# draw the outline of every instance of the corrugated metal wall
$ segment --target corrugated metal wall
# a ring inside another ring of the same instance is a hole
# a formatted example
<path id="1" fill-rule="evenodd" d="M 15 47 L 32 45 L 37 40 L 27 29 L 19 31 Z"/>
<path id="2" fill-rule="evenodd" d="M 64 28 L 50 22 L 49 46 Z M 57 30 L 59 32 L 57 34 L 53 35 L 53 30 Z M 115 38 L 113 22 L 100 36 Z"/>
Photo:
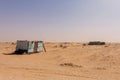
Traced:
<path id="1" fill-rule="evenodd" d="M 43 42 L 38 42 L 38 47 L 37 51 L 40 52 L 42 51 L 43 47 Z"/>
<path id="2" fill-rule="evenodd" d="M 33 53 L 34 51 L 34 42 L 29 42 L 28 53 Z"/>
<path id="3" fill-rule="evenodd" d="M 23 50 L 27 50 L 28 48 L 28 41 L 17 41 L 16 51 L 17 50 L 21 50 L 19 49 Z"/>

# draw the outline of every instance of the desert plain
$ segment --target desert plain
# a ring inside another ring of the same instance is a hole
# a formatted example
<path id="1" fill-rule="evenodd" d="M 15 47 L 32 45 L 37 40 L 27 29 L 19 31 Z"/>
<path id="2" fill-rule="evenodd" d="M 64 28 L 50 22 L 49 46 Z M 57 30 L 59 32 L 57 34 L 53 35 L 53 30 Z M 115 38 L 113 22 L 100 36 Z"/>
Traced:
<path id="1" fill-rule="evenodd" d="M 47 52 L 35 53 L 30 55 L 24 54 L 25 55 L 20 55 L 10 54 L 15 51 L 16 45 L 16 43 L 6 42 L 1 42 L 0 45 L 0 80 L 120 80 L 120 44 L 118 43 L 108 43 L 105 45 L 92 46 L 83 44 L 84 43 L 51 43 L 49 42 L 45 43 L 45 45 Z"/>

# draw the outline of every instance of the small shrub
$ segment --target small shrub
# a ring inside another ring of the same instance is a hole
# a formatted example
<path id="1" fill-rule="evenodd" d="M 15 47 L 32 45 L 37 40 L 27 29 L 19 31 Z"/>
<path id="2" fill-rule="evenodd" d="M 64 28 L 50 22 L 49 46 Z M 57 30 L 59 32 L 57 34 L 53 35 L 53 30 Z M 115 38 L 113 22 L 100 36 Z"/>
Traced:
<path id="1" fill-rule="evenodd" d="M 79 65 L 75 65 L 72 63 L 62 63 L 64 64 L 60 64 L 60 66 L 65 66 L 72 67 L 76 67 L 81 68 L 83 66 Z"/>
<path id="2" fill-rule="evenodd" d="M 67 46 L 63 46 L 62 48 L 67 48 Z"/>
<path id="3" fill-rule="evenodd" d="M 62 44 L 60 44 L 59 47 L 65 49 L 63 48 L 67 48 L 67 46 Z"/>
<path id="4" fill-rule="evenodd" d="M 55 45 L 54 48 L 57 48 L 59 46 Z"/>
<path id="5" fill-rule="evenodd" d="M 63 45 L 61 43 L 59 47 L 63 47 Z"/>
<path id="6" fill-rule="evenodd" d="M 86 44 L 83 44 L 83 46 L 86 46 Z"/>

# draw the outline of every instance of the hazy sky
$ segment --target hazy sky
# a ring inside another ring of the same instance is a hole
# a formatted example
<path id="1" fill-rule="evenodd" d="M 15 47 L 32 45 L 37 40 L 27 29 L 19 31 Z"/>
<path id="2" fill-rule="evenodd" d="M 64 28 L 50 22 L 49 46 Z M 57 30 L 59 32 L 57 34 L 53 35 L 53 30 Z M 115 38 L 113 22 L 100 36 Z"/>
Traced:
<path id="1" fill-rule="evenodd" d="M 15 41 L 20 39 L 21 40 L 35 40 L 54 41 L 76 41 L 80 42 L 85 41 L 96 41 L 94 40 L 109 41 L 120 42 L 120 0 L 0 0 L 0 41 Z"/>

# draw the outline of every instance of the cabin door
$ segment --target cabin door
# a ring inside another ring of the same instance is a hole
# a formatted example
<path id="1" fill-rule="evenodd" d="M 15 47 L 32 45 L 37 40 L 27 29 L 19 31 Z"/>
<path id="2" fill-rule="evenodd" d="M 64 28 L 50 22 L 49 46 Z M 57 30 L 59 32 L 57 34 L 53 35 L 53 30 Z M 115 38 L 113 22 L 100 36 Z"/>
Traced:
<path id="1" fill-rule="evenodd" d="M 38 42 L 35 42 L 34 47 L 34 52 L 37 53 L 38 46 Z"/>

